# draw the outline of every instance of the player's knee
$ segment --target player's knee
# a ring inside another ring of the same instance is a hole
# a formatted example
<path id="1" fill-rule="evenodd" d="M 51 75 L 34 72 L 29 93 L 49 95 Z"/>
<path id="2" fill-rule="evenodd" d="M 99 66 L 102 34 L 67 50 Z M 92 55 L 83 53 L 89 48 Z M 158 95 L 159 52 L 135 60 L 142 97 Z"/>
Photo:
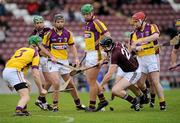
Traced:
<path id="1" fill-rule="evenodd" d="M 23 89 L 27 89 L 28 91 L 28 84 L 25 82 L 21 82 L 21 83 L 14 85 L 14 87 L 17 92 Z"/>
<path id="2" fill-rule="evenodd" d="M 114 95 L 118 95 L 119 91 L 120 91 L 119 88 L 118 89 L 115 85 L 112 89 L 112 94 Z"/>
<path id="3" fill-rule="evenodd" d="M 58 90 L 60 87 L 60 86 L 59 82 L 55 82 L 52 84 L 54 89 Z"/>

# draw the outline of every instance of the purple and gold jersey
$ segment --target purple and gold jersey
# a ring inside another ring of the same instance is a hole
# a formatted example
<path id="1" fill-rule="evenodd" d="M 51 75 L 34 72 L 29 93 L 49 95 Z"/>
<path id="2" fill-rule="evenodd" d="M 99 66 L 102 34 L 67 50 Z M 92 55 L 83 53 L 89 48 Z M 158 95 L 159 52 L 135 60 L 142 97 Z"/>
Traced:
<path id="1" fill-rule="evenodd" d="M 90 21 L 86 22 L 84 29 L 85 28 L 84 34 L 85 44 L 85 49 L 88 51 L 94 50 L 98 50 L 99 48 L 99 44 L 98 46 L 99 40 L 101 40 L 103 34 L 107 32 L 107 27 L 98 19 L 94 16 L 93 15 L 93 19 Z"/>
<path id="2" fill-rule="evenodd" d="M 116 64 L 125 72 L 133 72 L 137 69 L 139 65 L 137 59 L 131 55 L 126 47 L 122 44 L 118 42 L 116 42 L 111 54 L 111 64 Z"/>
<path id="3" fill-rule="evenodd" d="M 15 68 L 19 71 L 21 71 L 27 67 L 32 66 L 32 68 L 34 68 L 38 69 L 39 63 L 39 55 L 37 49 L 30 48 L 24 47 L 19 49 L 18 49 L 10 59 L 11 60 L 7 60 L 9 61 L 7 62 L 5 67 L 8 68 Z"/>
<path id="4" fill-rule="evenodd" d="M 33 31 L 30 36 L 34 35 L 38 35 L 39 36 L 43 39 L 45 37 L 43 36 L 47 34 L 46 33 L 51 29 L 47 27 L 44 28 L 40 31 L 39 31 L 35 29 Z"/>
<path id="5" fill-rule="evenodd" d="M 135 42 L 139 39 L 150 36 L 151 35 L 155 33 L 160 33 L 158 27 L 154 24 L 145 23 L 147 24 L 145 25 L 144 29 L 140 30 L 135 30 L 132 34 L 131 43 L 134 42 Z M 150 55 L 155 54 L 156 51 L 155 48 L 150 48 L 142 51 L 138 51 L 137 54 L 137 55 L 141 57 L 142 56 Z M 140 45 L 143 47 L 141 48 L 152 47 L 154 46 L 154 41 L 152 41 L 146 44 Z"/>
<path id="6" fill-rule="evenodd" d="M 64 28 L 61 33 L 57 33 L 55 30 L 55 29 L 50 30 L 47 34 L 43 39 L 43 45 L 50 49 L 51 54 L 55 57 L 55 58 L 64 60 L 68 59 L 68 54 L 67 49 L 68 45 L 74 45 L 74 42 L 72 34 L 70 31 Z"/>

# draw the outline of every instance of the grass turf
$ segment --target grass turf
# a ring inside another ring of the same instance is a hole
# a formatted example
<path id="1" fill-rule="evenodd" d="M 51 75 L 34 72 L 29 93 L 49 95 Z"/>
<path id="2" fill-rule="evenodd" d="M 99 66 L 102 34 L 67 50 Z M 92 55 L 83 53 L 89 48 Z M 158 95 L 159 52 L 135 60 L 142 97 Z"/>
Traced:
<path id="1" fill-rule="evenodd" d="M 176 89 L 175 90 L 165 91 L 165 93 L 167 104 L 167 111 L 160 111 L 157 99 L 156 97 L 156 101 L 155 108 L 149 108 L 149 105 L 145 105 L 143 109 L 139 112 L 135 112 L 134 110 L 130 109 L 130 107 L 129 103 L 121 99 L 117 98 L 112 102 L 110 102 L 110 105 L 106 107 L 106 111 L 104 112 L 86 113 L 83 111 L 76 111 L 76 109 L 70 94 L 66 93 L 61 93 L 60 96 L 60 110 L 61 111 L 53 113 L 55 112 L 42 111 L 37 107 L 34 104 L 35 101 L 37 97 L 37 94 L 33 94 L 31 95 L 31 99 L 29 103 L 28 108 L 32 115 L 33 116 L 27 117 L 16 117 L 12 116 L 14 112 L 16 104 L 18 100 L 18 95 L 0 95 L 0 123 L 72 123 L 126 123 L 179 123 L 180 121 L 180 90 Z M 81 100 L 83 104 L 88 105 L 88 94 L 86 93 L 80 93 Z M 52 95 L 48 94 L 48 101 L 51 102 L 51 96 Z M 109 108 L 111 105 L 114 109 L 114 111 L 110 111 Z M 106 93 L 106 97 L 107 97 L 111 94 Z"/>

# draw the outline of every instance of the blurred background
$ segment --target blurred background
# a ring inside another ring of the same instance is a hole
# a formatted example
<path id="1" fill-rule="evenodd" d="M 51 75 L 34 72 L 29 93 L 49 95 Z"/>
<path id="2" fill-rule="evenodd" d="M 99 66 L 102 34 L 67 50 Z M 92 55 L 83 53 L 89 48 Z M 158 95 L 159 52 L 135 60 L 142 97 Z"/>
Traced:
<path id="1" fill-rule="evenodd" d="M 133 31 L 133 28 L 130 24 L 130 19 L 132 15 L 136 12 L 140 11 L 144 11 L 147 16 L 147 20 L 148 22 L 157 24 L 160 30 L 161 34 L 159 41 L 159 43 L 167 42 L 177 34 L 177 31 L 175 27 L 175 21 L 180 18 L 180 0 L 0 0 L 0 72 L 2 72 L 5 62 L 8 60 L 15 50 L 26 45 L 27 43 L 27 38 L 33 30 L 33 23 L 32 21 L 33 15 L 42 15 L 45 19 L 45 25 L 49 27 L 53 26 L 51 23 L 54 14 L 59 13 L 63 13 L 66 19 L 66 23 L 65 27 L 73 32 L 80 59 L 84 56 L 84 49 L 83 32 L 82 28 L 83 24 L 83 20 L 82 16 L 80 12 L 80 8 L 83 4 L 88 3 L 93 4 L 96 16 L 102 21 L 104 22 L 111 34 L 115 41 L 123 41 L 125 33 L 129 31 Z M 160 49 L 161 83 L 165 89 L 178 88 L 180 87 L 180 71 L 168 71 L 170 64 L 170 55 L 172 50 L 172 46 Z M 79 91 L 88 91 L 88 86 L 84 74 L 79 74 L 74 77 L 77 87 Z M 2 75 L 0 73 L 0 93 L 9 93 L 9 92 L 2 79 Z M 107 70 L 107 68 L 105 65 L 99 73 L 98 81 L 101 81 L 103 76 Z M 113 81 L 113 76 L 111 81 L 107 88 L 110 89 Z M 28 73 L 28 79 L 32 80 L 31 76 Z M 33 83 L 33 91 L 37 91 L 36 90 Z M 180 63 L 180 59 L 178 56 L 178 63 Z"/>

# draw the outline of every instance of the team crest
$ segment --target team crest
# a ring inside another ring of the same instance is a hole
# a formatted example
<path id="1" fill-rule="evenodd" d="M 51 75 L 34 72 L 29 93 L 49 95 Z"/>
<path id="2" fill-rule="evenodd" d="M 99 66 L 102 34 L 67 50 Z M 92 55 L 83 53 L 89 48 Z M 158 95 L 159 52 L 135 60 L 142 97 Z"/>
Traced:
<path id="1" fill-rule="evenodd" d="M 65 36 L 64 41 L 65 42 L 67 42 L 67 38 Z"/>

